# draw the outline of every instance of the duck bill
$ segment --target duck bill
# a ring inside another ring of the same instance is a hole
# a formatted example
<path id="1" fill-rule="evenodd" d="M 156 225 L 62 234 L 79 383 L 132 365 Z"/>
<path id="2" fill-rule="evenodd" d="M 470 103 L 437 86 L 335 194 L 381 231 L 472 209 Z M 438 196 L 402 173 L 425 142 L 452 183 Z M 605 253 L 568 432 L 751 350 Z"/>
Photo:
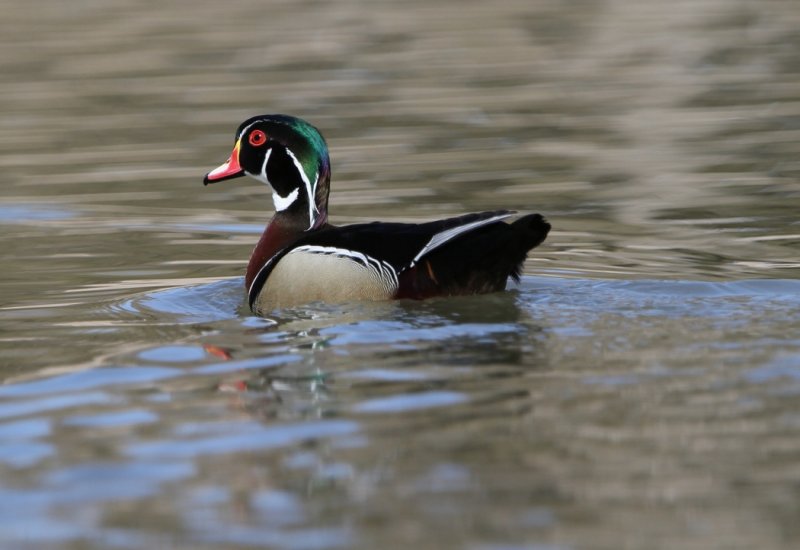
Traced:
<path id="1" fill-rule="evenodd" d="M 239 157 L 240 143 L 238 140 L 228 161 L 206 174 L 203 181 L 204 185 L 243 176 L 244 172 L 239 163 Z"/>

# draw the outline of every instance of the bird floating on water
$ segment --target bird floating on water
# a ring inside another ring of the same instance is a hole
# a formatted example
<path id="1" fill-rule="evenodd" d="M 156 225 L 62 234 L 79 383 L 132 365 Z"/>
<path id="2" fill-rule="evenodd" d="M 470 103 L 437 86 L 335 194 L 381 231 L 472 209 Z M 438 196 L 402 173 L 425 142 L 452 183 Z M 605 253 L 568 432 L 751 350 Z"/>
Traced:
<path id="1" fill-rule="evenodd" d="M 236 131 L 233 151 L 227 162 L 205 175 L 204 185 L 247 175 L 271 187 L 275 212 L 252 253 L 245 278 L 250 306 L 254 313 L 263 315 L 274 309 L 319 301 L 334 303 L 359 300 L 422 299 L 431 297 L 476 294 L 505 290 L 508 278 L 518 281 L 526 254 L 545 240 L 551 226 L 540 214 L 528 214 L 506 224 L 515 211 L 501 210 L 474 213 L 420 224 L 380 222 L 335 226 L 328 223 L 328 201 L 331 172 L 327 144 L 319 131 L 305 120 L 286 115 L 259 115 L 244 121 Z"/>

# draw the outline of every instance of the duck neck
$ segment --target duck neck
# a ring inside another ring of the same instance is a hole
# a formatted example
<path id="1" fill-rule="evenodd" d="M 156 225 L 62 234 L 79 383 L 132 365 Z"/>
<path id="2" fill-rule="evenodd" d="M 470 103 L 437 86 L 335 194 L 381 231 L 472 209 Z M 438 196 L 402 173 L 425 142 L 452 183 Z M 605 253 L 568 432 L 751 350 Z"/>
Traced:
<path id="1" fill-rule="evenodd" d="M 249 289 L 257 274 L 270 258 L 309 232 L 317 230 L 327 225 L 327 209 L 320 209 L 313 226 L 309 227 L 309 221 L 307 217 L 294 216 L 283 212 L 278 212 L 269 223 L 262 234 L 251 255 L 246 272 L 245 286 Z"/>
<path id="2" fill-rule="evenodd" d="M 327 226 L 328 216 L 328 202 L 330 175 L 329 163 L 322 164 L 313 185 L 304 186 L 289 194 L 295 196 L 287 203 L 288 198 L 273 192 L 273 200 L 276 213 L 265 229 L 251 255 L 246 273 L 245 284 L 248 290 L 261 269 L 269 259 L 304 235 Z M 309 202 L 313 202 L 314 206 L 309 208 Z"/>

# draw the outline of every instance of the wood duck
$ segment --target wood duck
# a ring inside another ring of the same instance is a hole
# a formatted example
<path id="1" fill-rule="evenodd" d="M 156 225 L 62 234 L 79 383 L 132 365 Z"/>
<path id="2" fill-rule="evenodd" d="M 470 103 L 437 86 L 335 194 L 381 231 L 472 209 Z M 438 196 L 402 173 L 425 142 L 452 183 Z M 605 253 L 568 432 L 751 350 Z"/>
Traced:
<path id="1" fill-rule="evenodd" d="M 236 131 L 233 151 L 227 162 L 205 175 L 204 185 L 247 175 L 271 186 L 275 212 L 251 255 L 245 278 L 250 307 L 257 314 L 264 314 L 274 309 L 318 301 L 337 303 L 356 300 L 421 299 L 436 296 L 466 295 L 504 290 L 509 277 L 518 282 L 523 263 L 529 251 L 544 241 L 551 227 L 539 213 L 526 215 L 509 224 L 504 221 L 516 212 L 506 210 L 475 213 L 420 224 L 375 222 L 337 227 L 328 223 L 328 200 L 331 171 L 326 141 L 315 127 L 301 119 L 285 115 L 262 115 L 245 120 Z"/>

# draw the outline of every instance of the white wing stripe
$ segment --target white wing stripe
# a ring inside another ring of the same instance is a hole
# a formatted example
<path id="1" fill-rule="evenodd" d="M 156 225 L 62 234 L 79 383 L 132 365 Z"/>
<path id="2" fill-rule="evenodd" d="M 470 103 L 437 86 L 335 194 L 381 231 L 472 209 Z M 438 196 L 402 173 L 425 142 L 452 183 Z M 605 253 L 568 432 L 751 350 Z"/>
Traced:
<path id="1" fill-rule="evenodd" d="M 513 211 L 497 215 L 490 218 L 479 220 L 445 230 L 434 235 L 430 240 L 419 252 L 413 259 L 408 268 L 415 266 L 421 257 L 456 237 L 464 233 L 479 227 L 485 225 L 504 219 L 512 215 Z"/>

